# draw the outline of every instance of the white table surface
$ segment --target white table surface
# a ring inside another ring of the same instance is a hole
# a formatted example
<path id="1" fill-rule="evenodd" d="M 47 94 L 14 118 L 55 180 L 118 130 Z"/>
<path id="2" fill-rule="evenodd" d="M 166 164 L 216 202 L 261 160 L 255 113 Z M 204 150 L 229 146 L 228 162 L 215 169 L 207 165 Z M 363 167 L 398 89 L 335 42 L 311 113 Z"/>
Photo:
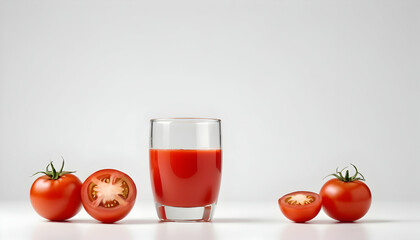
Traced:
<path id="1" fill-rule="evenodd" d="M 420 239 L 420 204 L 415 202 L 409 203 L 373 203 L 371 209 L 365 217 L 354 223 L 339 223 L 329 218 L 322 212 L 313 220 L 305 224 L 299 224 L 288 221 L 281 213 L 276 202 L 254 203 L 219 203 L 212 223 L 163 223 L 158 221 L 154 208 L 153 203 L 137 203 L 131 213 L 123 220 L 115 224 L 101 224 L 94 220 L 82 209 L 80 213 L 66 222 L 51 222 L 43 219 L 33 211 L 29 202 L 9 202 L 1 201 L 0 206 L 0 239 L 28 239 L 39 240 L 54 239 L 58 240 L 71 239 L 104 239 L 130 240 L 151 239 L 156 240 L 169 239 L 173 240 L 180 239 L 198 239 L 202 240 L 225 239 L 318 239 L 359 240 L 376 239 L 380 240 L 389 239 Z"/>

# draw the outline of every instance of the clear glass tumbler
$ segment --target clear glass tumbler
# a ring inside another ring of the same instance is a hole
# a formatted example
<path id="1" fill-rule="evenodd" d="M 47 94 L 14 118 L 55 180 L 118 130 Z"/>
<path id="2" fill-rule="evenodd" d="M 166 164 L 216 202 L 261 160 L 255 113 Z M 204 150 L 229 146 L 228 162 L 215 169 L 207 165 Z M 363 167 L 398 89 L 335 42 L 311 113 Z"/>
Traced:
<path id="1" fill-rule="evenodd" d="M 151 179 L 157 213 L 160 220 L 165 221 L 211 221 L 214 212 L 218 197 L 221 179 L 221 163 L 222 159 L 221 144 L 221 128 L 219 119 L 201 118 L 172 118 L 170 119 L 151 119 L 151 126 L 150 153 L 150 169 Z"/>

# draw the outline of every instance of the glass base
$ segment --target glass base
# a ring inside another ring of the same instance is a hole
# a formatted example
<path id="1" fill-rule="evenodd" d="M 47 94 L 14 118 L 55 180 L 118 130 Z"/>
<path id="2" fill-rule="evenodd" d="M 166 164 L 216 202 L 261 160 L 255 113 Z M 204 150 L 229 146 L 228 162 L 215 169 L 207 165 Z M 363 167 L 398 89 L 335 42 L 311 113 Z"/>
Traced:
<path id="1" fill-rule="evenodd" d="M 187 221 L 204 222 L 209 222 L 212 218 L 216 207 L 216 203 L 204 206 L 198 207 L 173 207 L 164 205 L 157 203 L 155 204 L 159 219 L 162 221 L 177 222 Z"/>

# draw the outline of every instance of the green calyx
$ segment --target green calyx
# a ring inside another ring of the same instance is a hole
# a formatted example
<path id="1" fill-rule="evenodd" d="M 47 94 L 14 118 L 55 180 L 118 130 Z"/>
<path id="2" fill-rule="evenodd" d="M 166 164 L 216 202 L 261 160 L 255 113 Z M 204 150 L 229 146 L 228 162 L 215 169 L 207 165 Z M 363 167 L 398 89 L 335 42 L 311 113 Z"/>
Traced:
<path id="1" fill-rule="evenodd" d="M 62 163 L 61 167 L 59 171 L 56 170 L 51 160 L 49 164 L 48 164 L 45 171 L 41 171 L 37 172 L 32 175 L 33 176 L 37 174 L 42 173 L 50 177 L 51 179 L 55 180 L 62 176 L 66 174 L 73 173 L 76 171 L 63 171 L 64 165 L 64 159 L 62 156 Z M 51 167 L 51 171 L 50 169 Z"/>
<path id="2" fill-rule="evenodd" d="M 346 170 L 345 174 L 343 176 L 343 172 L 347 167 L 344 168 L 340 171 L 339 172 L 337 167 L 336 172 L 336 173 L 331 174 L 327 175 L 324 179 L 329 176 L 333 176 L 340 180 L 344 182 L 350 182 L 358 180 L 365 181 L 365 180 L 364 176 L 360 173 L 354 164 L 350 164 L 354 167 L 355 171 L 355 174 L 351 176 L 350 177 L 349 170 Z M 359 176 L 360 174 L 360 178 Z"/>

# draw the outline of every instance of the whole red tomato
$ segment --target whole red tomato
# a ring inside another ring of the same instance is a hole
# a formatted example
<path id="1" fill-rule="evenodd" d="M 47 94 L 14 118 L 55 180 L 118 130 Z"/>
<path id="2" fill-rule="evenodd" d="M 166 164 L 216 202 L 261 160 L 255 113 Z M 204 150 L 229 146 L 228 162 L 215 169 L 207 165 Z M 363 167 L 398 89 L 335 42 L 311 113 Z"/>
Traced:
<path id="1" fill-rule="evenodd" d="M 82 203 L 87 213 L 97 220 L 106 223 L 110 223 L 118 221 L 124 218 L 131 210 L 134 205 L 136 199 L 137 191 L 134 181 L 126 174 L 120 171 L 112 169 L 103 169 L 94 173 L 87 178 L 82 185 L 81 192 Z"/>
<path id="2" fill-rule="evenodd" d="M 33 207 L 40 216 L 53 221 L 63 221 L 72 217 L 80 211 L 81 207 L 81 200 L 80 191 L 82 183 L 76 176 L 67 171 L 62 171 L 64 166 L 64 159 L 60 171 L 56 171 L 51 161 L 49 165 L 48 165 L 45 172 L 37 172 L 45 174 L 34 181 L 30 190 L 30 200 Z M 53 170 L 48 170 L 50 165 Z"/>
<path id="3" fill-rule="evenodd" d="M 342 171 L 336 171 L 336 174 L 330 174 L 337 178 L 327 181 L 320 190 L 320 194 L 322 198 L 322 203 L 323 209 L 328 216 L 339 221 L 346 222 L 351 222 L 362 218 L 369 210 L 371 203 L 372 196 L 369 187 L 361 181 L 365 180 L 363 176 L 358 172 L 357 168 L 353 165 L 356 171 L 354 175 L 350 177 L 348 169 L 343 177 Z M 359 174 L 361 178 L 358 177 Z"/>

